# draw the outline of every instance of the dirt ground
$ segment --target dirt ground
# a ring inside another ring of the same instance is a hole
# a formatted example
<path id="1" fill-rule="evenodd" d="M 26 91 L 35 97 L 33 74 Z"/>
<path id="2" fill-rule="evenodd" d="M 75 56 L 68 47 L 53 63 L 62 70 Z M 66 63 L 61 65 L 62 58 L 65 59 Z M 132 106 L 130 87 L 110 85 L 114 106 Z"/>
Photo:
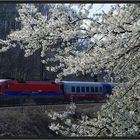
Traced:
<path id="1" fill-rule="evenodd" d="M 36 137 L 40 136 L 47 137 L 57 137 L 57 135 L 52 131 L 48 128 L 50 121 L 49 117 L 43 112 L 51 110 L 52 111 L 62 112 L 66 110 L 68 106 L 68 104 L 63 104 L 65 105 L 51 105 L 33 106 L 29 106 L 11 107 L 0 107 L 0 137 L 8 137 L 10 138 L 14 136 L 15 137 Z M 77 111 L 80 113 L 84 112 L 86 114 L 100 110 L 100 108 L 103 103 L 91 103 L 89 104 L 78 104 L 77 107 L 76 111 Z"/>

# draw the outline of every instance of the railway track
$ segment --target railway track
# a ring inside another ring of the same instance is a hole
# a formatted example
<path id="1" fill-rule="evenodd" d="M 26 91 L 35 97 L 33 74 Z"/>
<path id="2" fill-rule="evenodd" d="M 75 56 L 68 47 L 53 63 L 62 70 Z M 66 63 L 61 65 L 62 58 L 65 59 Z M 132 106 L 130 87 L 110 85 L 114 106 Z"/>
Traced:
<path id="1" fill-rule="evenodd" d="M 8 104 L 10 105 L 6 104 L 0 105 L 0 109 L 3 108 L 10 107 L 8 108 L 16 107 L 14 108 L 19 107 L 24 107 L 29 106 L 27 107 L 32 106 L 54 106 L 58 105 L 56 106 L 66 105 L 70 104 L 70 101 L 66 102 L 62 102 L 64 103 L 60 102 L 56 103 L 57 102 L 53 103 L 55 102 L 50 103 L 52 102 L 44 103 L 39 103 L 37 104 L 33 102 L 34 103 L 26 103 L 22 105 L 18 104 L 13 104 L 15 105 Z M 105 103 L 106 101 L 105 100 L 99 101 L 90 101 L 87 100 L 83 101 L 74 101 L 75 104 L 89 104 L 94 103 L 92 104 L 97 103 Z"/>
<path id="2" fill-rule="evenodd" d="M 6 106 L 0 107 L 0 111 L 6 110 L 9 111 L 7 110 L 12 111 L 23 111 L 28 109 L 29 110 L 34 110 L 32 109 L 39 110 L 43 110 L 41 111 L 45 110 L 43 111 L 48 110 L 48 111 L 50 110 L 54 111 L 61 112 L 65 111 L 69 104 L 67 103 L 63 104 L 55 104 L 39 105 L 31 105 L 15 106 Z M 100 109 L 101 105 L 105 103 L 106 102 L 88 102 L 84 103 L 80 102 L 82 103 L 75 103 L 77 107 L 77 111 L 78 110 L 86 112 L 93 111 L 98 111 Z"/>

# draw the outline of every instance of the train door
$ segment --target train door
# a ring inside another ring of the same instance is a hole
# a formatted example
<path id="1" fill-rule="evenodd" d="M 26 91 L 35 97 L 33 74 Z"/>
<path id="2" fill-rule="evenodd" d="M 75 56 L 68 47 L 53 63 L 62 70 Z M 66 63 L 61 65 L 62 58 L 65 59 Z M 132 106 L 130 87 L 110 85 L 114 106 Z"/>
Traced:
<path id="1" fill-rule="evenodd" d="M 111 95 L 112 93 L 112 86 L 108 84 L 107 84 L 103 86 L 103 93 L 107 95 Z"/>
<path id="2" fill-rule="evenodd" d="M 10 84 L 10 83 L 6 81 L 7 82 L 0 83 L 0 90 L 2 95 L 5 95 L 8 90 L 9 92 Z"/>
<path id="3" fill-rule="evenodd" d="M 107 93 L 110 95 L 112 94 L 112 89 L 111 85 L 107 85 L 106 88 Z"/>
<path id="4" fill-rule="evenodd" d="M 10 83 L 7 83 L 5 86 L 5 90 L 8 91 L 9 91 L 10 87 Z"/>

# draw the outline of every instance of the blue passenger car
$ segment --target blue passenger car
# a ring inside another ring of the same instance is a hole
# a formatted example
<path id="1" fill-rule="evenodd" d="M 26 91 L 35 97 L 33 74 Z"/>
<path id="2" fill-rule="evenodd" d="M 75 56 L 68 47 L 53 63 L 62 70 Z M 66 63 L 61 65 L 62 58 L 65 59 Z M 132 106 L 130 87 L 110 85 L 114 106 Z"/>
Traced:
<path id="1" fill-rule="evenodd" d="M 88 82 L 72 81 L 63 81 L 59 83 L 61 87 L 62 91 L 63 90 L 65 98 L 70 99 L 71 97 L 73 98 L 77 98 L 82 99 L 80 98 L 87 99 L 103 98 L 106 97 L 108 95 L 112 95 L 112 85 L 111 83 L 97 82 Z"/>

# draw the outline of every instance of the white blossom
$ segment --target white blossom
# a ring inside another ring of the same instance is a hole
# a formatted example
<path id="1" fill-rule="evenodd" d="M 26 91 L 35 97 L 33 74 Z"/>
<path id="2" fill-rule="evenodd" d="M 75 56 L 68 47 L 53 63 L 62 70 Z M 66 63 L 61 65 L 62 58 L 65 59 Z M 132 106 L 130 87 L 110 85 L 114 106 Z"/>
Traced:
<path id="1" fill-rule="evenodd" d="M 46 70 L 56 72 L 60 70 L 57 75 L 56 80 L 57 81 L 61 80 L 65 76 L 72 74 L 78 75 L 82 74 L 86 76 L 88 74 L 92 76 L 99 73 L 106 72 L 105 81 L 117 83 L 117 84 L 113 90 L 113 95 L 109 97 L 107 103 L 103 105 L 96 115 L 97 117 L 89 118 L 84 115 L 80 119 L 76 120 L 73 118 L 76 113 L 76 108 L 75 104 L 71 103 L 66 111 L 62 113 L 52 112 L 49 116 L 54 122 L 49 127 L 57 133 L 60 133 L 66 136 L 93 136 L 97 137 L 104 136 L 139 136 L 140 131 L 140 94 L 139 96 L 140 88 L 140 68 L 139 70 L 140 62 L 140 19 L 139 14 L 140 8 L 139 4 L 115 4 L 108 13 L 103 12 L 101 13 L 93 13 L 89 18 L 89 13 L 90 5 L 87 9 L 85 4 L 79 4 L 78 11 L 72 9 L 72 7 L 64 4 L 49 4 L 49 16 L 43 16 L 33 4 L 22 4 L 18 11 L 20 15 L 18 19 L 21 23 L 23 27 L 19 30 L 11 32 L 6 40 L 0 40 L 0 51 L 2 52 L 7 50 L 16 45 L 19 45 L 21 49 L 25 50 L 25 56 L 32 55 L 36 50 L 41 49 L 42 62 L 46 65 Z M 49 54 L 53 53 L 52 59 L 47 59 Z M 49 61 L 53 64 L 58 61 L 57 65 L 48 65 Z M 94 43 L 89 45 L 89 41 Z M 88 20 L 90 24 L 86 24 Z"/>

